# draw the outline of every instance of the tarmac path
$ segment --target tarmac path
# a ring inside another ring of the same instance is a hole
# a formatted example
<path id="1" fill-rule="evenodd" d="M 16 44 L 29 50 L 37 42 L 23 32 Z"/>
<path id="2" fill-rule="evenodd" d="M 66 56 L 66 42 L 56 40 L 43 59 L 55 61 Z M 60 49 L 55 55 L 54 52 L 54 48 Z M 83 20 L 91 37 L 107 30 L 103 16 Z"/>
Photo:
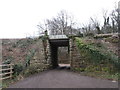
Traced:
<path id="1" fill-rule="evenodd" d="M 8 87 L 11 88 L 118 88 L 118 82 L 113 82 L 109 80 L 105 80 L 96 78 L 89 77 L 87 76 L 83 76 L 77 73 L 72 72 L 68 70 L 63 70 L 58 69 L 54 70 L 51 70 L 42 72 L 38 74 L 33 75 L 20 81 L 19 81 L 16 83 Z"/>

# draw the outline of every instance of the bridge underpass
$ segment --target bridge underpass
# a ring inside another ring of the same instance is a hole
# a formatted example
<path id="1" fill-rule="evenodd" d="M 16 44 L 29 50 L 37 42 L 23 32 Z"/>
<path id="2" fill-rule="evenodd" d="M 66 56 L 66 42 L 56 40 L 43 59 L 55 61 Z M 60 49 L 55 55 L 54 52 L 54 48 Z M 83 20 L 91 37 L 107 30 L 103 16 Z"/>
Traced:
<path id="1" fill-rule="evenodd" d="M 41 72 L 35 75 L 33 75 L 18 82 L 17 83 L 10 86 L 8 87 L 11 88 L 118 88 L 118 82 L 112 82 L 109 80 L 103 80 L 86 76 L 81 75 L 77 73 L 72 72 L 67 70 L 51 70 L 47 71 Z M 75 45 L 74 40 L 70 39 L 65 36 L 49 36 L 49 42 L 47 39 L 47 44 L 45 50 L 47 51 L 44 53 L 43 54 L 44 57 L 44 54 L 48 57 L 44 61 L 46 65 L 47 62 L 48 68 L 51 64 L 53 68 L 56 68 L 58 65 L 58 57 L 57 53 L 58 51 L 58 47 L 69 47 L 69 51 L 70 59 L 70 69 L 73 68 L 79 67 L 80 65 L 80 61 L 83 59 L 80 56 L 79 52 L 77 51 L 78 49 Z M 40 49 L 40 50 L 38 49 L 39 52 L 38 55 L 42 52 L 40 51 L 45 51 L 43 50 L 41 50 L 41 46 Z M 39 43 L 38 44 L 39 46 Z"/>
<path id="2" fill-rule="evenodd" d="M 66 35 L 51 35 L 53 36 L 49 36 L 50 49 L 51 53 L 51 60 L 52 68 L 57 68 L 59 66 L 58 59 L 58 48 L 61 47 L 68 47 L 68 48 L 69 49 L 69 39 Z M 68 50 L 68 52 L 70 51 Z"/>

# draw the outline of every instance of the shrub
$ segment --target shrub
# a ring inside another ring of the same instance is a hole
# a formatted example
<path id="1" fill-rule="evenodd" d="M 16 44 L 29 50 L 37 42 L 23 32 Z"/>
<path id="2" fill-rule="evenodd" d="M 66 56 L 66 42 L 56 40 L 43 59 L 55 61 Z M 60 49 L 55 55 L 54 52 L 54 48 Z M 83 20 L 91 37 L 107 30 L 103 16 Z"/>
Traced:
<path id="1" fill-rule="evenodd" d="M 42 36 L 41 38 L 43 42 L 47 42 L 46 41 L 48 38 L 48 36 Z"/>
<path id="2" fill-rule="evenodd" d="M 14 48 L 18 47 L 17 46 L 15 42 L 12 46 Z"/>
<path id="3" fill-rule="evenodd" d="M 104 40 L 111 43 L 119 43 L 119 38 L 114 36 L 115 37 L 109 37 Z"/>
<path id="4" fill-rule="evenodd" d="M 94 37 L 94 34 L 92 33 L 87 33 L 86 36 L 90 37 Z"/>
<path id="5" fill-rule="evenodd" d="M 13 67 L 14 76 L 15 75 L 19 75 L 21 71 L 22 73 L 23 69 L 23 66 L 20 62 L 19 64 L 15 64 Z"/>
<path id="6" fill-rule="evenodd" d="M 30 61 L 34 55 L 36 51 L 35 49 L 31 50 L 30 50 L 28 55 L 27 55 L 25 63 L 25 67 L 28 67 L 26 66 L 30 65 Z"/>
<path id="7" fill-rule="evenodd" d="M 74 68 L 73 71 L 77 71 L 84 72 L 85 70 L 85 68 Z"/>
<path id="8" fill-rule="evenodd" d="M 7 59 L 6 60 L 1 63 L 3 64 L 10 64 L 13 60 L 14 58 L 11 56 L 7 56 Z"/>
<path id="9" fill-rule="evenodd" d="M 81 42 L 83 41 L 77 40 L 77 44 L 81 52 L 81 54 L 82 52 L 84 56 L 88 56 L 86 57 L 87 59 L 88 60 L 92 63 L 99 63 L 106 57 L 101 53 L 95 48 L 90 46 L 91 45 L 87 45 L 83 43 Z"/>
<path id="10" fill-rule="evenodd" d="M 28 66 L 23 73 L 23 74 L 25 77 L 31 75 L 42 71 L 45 70 L 45 66 L 41 64 L 35 64 Z"/>

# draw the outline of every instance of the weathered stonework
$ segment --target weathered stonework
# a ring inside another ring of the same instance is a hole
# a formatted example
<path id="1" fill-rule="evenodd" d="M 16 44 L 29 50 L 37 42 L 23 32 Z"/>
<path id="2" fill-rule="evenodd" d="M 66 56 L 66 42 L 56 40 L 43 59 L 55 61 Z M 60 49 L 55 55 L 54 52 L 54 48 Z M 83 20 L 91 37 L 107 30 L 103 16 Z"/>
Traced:
<path id="1" fill-rule="evenodd" d="M 47 41 L 46 52 L 46 57 L 45 55 L 46 59 L 46 63 L 48 64 L 49 68 L 51 67 L 51 53 L 49 40 L 47 38 L 46 43 Z"/>
<path id="2" fill-rule="evenodd" d="M 45 43 L 47 44 L 44 46 L 43 42 L 44 43 L 42 40 L 39 40 L 37 43 L 37 49 L 36 47 L 37 51 L 34 56 L 32 62 L 31 60 L 31 64 L 33 64 L 38 65 L 36 64 L 40 65 L 41 63 L 42 67 L 43 65 L 45 69 L 48 69 L 52 67 L 53 62 L 51 56 L 53 55 L 51 55 L 53 51 L 51 51 L 51 45 L 49 41 L 49 39 L 47 39 Z M 68 54 L 69 58 L 70 64 L 71 69 L 76 68 L 80 66 L 80 62 L 81 58 L 79 52 L 79 51 L 74 40 L 75 39 L 69 39 L 69 47 L 68 45 L 69 49 L 69 56 Z M 58 49 L 56 49 L 57 51 L 58 53 Z M 55 54 L 57 54 L 56 52 Z M 54 51 L 54 48 L 53 49 Z"/>
<path id="3" fill-rule="evenodd" d="M 79 51 L 79 50 L 74 39 L 70 39 L 69 43 L 70 47 L 70 58 L 71 64 L 70 62 L 71 66 L 71 69 L 80 67 L 80 63 L 82 58 L 81 57 Z"/>

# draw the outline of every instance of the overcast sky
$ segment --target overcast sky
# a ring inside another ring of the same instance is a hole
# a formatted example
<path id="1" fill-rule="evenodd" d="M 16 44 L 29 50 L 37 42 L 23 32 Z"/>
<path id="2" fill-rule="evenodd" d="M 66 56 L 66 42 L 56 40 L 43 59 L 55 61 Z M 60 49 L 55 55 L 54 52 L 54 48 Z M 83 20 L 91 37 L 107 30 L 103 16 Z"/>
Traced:
<path id="1" fill-rule="evenodd" d="M 0 0 L 0 38 L 20 38 L 25 37 L 30 35 L 32 36 L 37 34 L 38 32 L 37 24 L 39 24 L 39 22 L 43 22 L 45 19 L 49 19 L 55 16 L 62 10 L 66 10 L 66 11 L 74 16 L 75 20 L 81 24 L 82 23 L 87 23 L 89 19 L 89 17 L 94 16 L 95 16 L 100 20 L 102 20 L 102 10 L 108 10 L 108 12 L 112 10 L 114 8 L 115 4 L 115 2 L 117 2 L 120 0 Z"/>

